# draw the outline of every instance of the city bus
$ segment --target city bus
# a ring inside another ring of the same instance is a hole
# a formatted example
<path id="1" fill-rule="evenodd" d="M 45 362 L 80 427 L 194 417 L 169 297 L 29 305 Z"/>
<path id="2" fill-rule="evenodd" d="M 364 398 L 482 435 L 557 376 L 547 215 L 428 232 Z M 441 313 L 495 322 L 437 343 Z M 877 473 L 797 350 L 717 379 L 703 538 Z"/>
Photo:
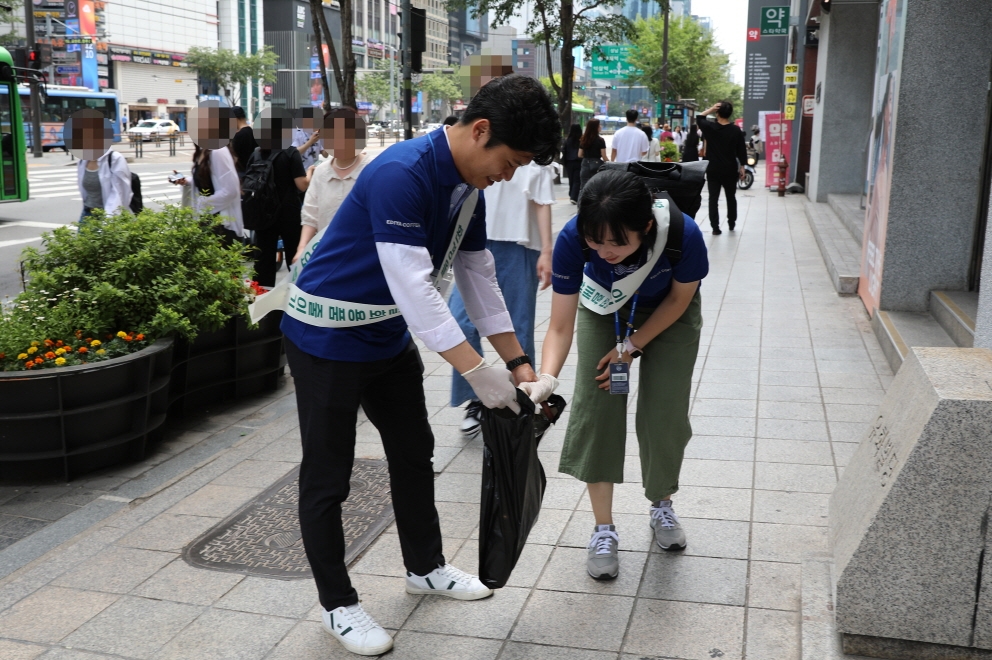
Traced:
<path id="1" fill-rule="evenodd" d="M 121 142 L 121 125 L 118 100 L 115 92 L 95 92 L 84 87 L 46 85 L 43 89 L 41 127 L 43 152 L 53 149 L 65 149 L 63 134 L 64 122 L 76 111 L 88 108 L 98 110 L 110 121 L 114 128 L 114 142 Z M 18 85 L 18 92 L 23 110 L 24 132 L 26 140 L 26 147 L 29 151 L 33 146 L 31 124 L 30 88 L 26 85 Z"/>
<path id="2" fill-rule="evenodd" d="M 23 201 L 28 200 L 28 185 L 25 142 L 24 137 L 24 122 L 21 112 L 20 95 L 13 92 L 17 85 L 12 57 L 6 49 L 0 47 L 0 202 Z"/>

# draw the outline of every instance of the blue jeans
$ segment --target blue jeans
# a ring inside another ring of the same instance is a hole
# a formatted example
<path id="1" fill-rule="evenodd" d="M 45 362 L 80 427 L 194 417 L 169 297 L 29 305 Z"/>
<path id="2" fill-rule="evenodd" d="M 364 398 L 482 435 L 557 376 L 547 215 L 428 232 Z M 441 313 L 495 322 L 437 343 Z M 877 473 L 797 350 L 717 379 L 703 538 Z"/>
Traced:
<path id="1" fill-rule="evenodd" d="M 524 350 L 536 364 L 534 333 L 538 280 L 536 269 L 539 252 L 511 242 L 489 240 L 487 246 L 495 260 L 497 280 L 511 318 L 516 336 Z M 480 335 L 468 316 L 460 293 L 455 286 L 449 300 L 449 308 L 470 343 L 479 353 L 483 354 Z M 471 386 L 457 371 L 453 370 L 451 405 L 457 407 L 469 400 L 476 398 Z"/>

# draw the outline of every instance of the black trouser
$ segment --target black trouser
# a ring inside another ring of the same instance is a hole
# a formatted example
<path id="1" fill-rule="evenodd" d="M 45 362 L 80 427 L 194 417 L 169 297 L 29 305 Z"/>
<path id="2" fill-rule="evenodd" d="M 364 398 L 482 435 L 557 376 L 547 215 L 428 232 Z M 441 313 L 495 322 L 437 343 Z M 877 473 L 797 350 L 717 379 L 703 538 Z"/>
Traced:
<path id="1" fill-rule="evenodd" d="M 569 198 L 573 201 L 577 201 L 580 190 L 581 176 L 581 169 L 582 159 L 564 161 L 564 166 L 569 182 Z"/>
<path id="2" fill-rule="evenodd" d="M 432 462 L 434 439 L 428 420 L 423 384 L 423 363 L 413 342 L 395 358 L 370 362 L 329 361 L 306 353 L 286 339 L 286 353 L 295 384 L 303 451 L 299 482 L 299 516 L 305 550 L 313 572 L 321 604 L 327 610 L 355 604 L 360 600 L 351 584 L 344 561 L 345 545 L 340 506 L 348 498 L 355 446 L 357 415 L 359 404 L 380 433 L 389 467 L 391 493 L 405 568 L 416 575 L 425 575 L 444 563 L 438 513 L 434 501 L 434 479 Z"/>
<path id="3" fill-rule="evenodd" d="M 272 288 L 275 284 L 277 268 L 276 259 L 278 239 L 282 237 L 284 248 L 284 260 L 288 265 L 295 255 L 301 235 L 300 215 L 296 214 L 279 215 L 277 220 L 269 227 L 255 230 L 255 241 L 256 259 L 255 263 L 256 279 L 259 285 Z"/>
<path id="4" fill-rule="evenodd" d="M 709 211 L 710 223 L 713 228 L 719 228 L 719 214 L 718 203 L 720 190 L 723 189 L 726 198 L 728 223 L 735 224 L 737 217 L 737 204 L 735 195 L 738 176 L 737 171 L 725 172 L 707 170 L 707 182 L 709 198 Z"/>

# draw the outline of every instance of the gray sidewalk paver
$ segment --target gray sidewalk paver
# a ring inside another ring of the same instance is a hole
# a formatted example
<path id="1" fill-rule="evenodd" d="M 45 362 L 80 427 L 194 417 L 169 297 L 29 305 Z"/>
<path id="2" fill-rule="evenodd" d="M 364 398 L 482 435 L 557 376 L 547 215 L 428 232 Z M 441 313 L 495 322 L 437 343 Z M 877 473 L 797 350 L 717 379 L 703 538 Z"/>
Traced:
<path id="1" fill-rule="evenodd" d="M 396 527 L 392 524 L 351 567 L 353 582 L 369 612 L 396 636 L 395 659 L 638 660 L 645 658 L 787 660 L 799 658 L 800 565 L 804 558 L 827 552 L 826 502 L 892 377 L 859 300 L 835 293 L 798 199 L 778 199 L 759 189 L 741 196 L 738 230 L 709 236 L 711 272 L 702 285 L 704 324 L 692 387 L 691 418 L 695 435 L 688 445 L 675 506 L 690 542 L 684 553 L 664 553 L 655 544 L 640 479 L 634 423 L 638 397 L 629 396 L 625 481 L 615 487 L 614 519 L 620 534 L 621 574 L 615 582 L 596 582 L 585 574 L 586 548 L 594 521 L 583 485 L 557 469 L 569 413 L 544 438 L 538 452 L 549 478 L 544 507 L 507 587 L 485 602 L 459 602 L 407 595 Z M 298 465 L 301 453 L 291 378 L 275 397 L 241 402 L 191 423 L 160 446 L 152 464 L 137 465 L 33 494 L 0 488 L 0 536 L 14 522 L 31 530 L 31 507 L 55 503 L 79 509 L 27 538 L 49 554 L 23 555 L 0 581 L 0 657 L 197 659 L 201 658 L 334 659 L 352 657 L 322 630 L 315 588 L 310 580 L 277 580 L 194 568 L 180 558 L 181 548 Z M 463 411 L 446 406 L 451 369 L 438 355 L 424 351 L 425 386 L 435 438 L 436 492 L 446 558 L 464 570 L 477 571 L 482 441 L 463 439 L 458 429 Z M 356 456 L 383 457 L 376 429 L 360 414 Z M 561 376 L 561 391 L 570 399 L 576 380 L 574 346 Z M 69 536 L 40 536 L 84 513 L 90 517 Z M 538 296 L 539 344 L 550 312 L 550 291 Z M 575 209 L 564 200 L 554 207 L 557 229 Z M 122 501 L 86 500 L 106 493 L 119 494 Z"/>

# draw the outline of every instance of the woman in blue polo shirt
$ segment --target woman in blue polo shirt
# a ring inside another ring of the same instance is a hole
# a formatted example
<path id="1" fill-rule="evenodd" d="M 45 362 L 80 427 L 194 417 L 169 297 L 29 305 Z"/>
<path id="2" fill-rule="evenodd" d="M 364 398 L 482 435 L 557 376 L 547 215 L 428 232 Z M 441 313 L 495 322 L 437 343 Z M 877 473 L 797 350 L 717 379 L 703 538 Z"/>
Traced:
<path id="1" fill-rule="evenodd" d="M 581 191 L 578 213 L 560 232 L 553 254 L 553 297 L 550 323 L 543 347 L 540 381 L 520 385 L 536 401 L 544 400 L 556 388 L 558 375 L 568 354 L 577 317 L 578 362 L 574 395 L 559 470 L 587 483 L 596 523 L 589 545 L 587 572 L 596 579 L 614 579 L 619 572 L 618 533 L 612 519 L 613 484 L 622 483 L 626 440 L 627 372 L 635 358 L 640 358 L 636 427 L 644 489 L 651 506 L 651 522 L 658 545 L 665 550 L 684 549 L 686 539 L 670 500 L 676 490 L 685 446 L 692 435 L 688 416 L 692 376 L 702 324 L 699 285 L 708 272 L 707 251 L 700 231 L 691 217 L 685 216 L 680 260 L 673 266 L 665 251 L 671 213 L 681 213 L 666 200 L 654 200 L 644 183 L 631 173 L 609 170 L 595 175 Z"/>
<path id="2" fill-rule="evenodd" d="M 537 378 L 516 337 L 497 282 L 493 257 L 486 248 L 485 204 L 479 189 L 512 177 L 517 168 L 532 161 L 547 165 L 557 153 L 561 127 L 547 91 L 534 79 L 512 75 L 490 81 L 474 96 L 457 124 L 390 147 L 365 167 L 291 289 L 282 323 L 288 360 L 294 377 L 303 449 L 300 473 L 300 521 L 304 545 L 317 587 L 325 628 L 348 650 L 363 655 L 378 655 L 392 648 L 392 637 L 366 613 L 348 576 L 340 504 L 347 498 L 355 447 L 357 411 L 361 407 L 380 434 L 389 466 L 391 491 L 408 592 L 473 601 L 493 594 L 476 578 L 446 563 L 434 497 L 433 442 L 423 386 L 423 364 L 411 334 L 450 363 L 467 380 L 477 398 L 490 408 L 515 406 L 515 384 Z M 452 265 L 469 317 L 507 364 L 491 367 L 470 344 L 442 298 L 442 280 Z"/>

